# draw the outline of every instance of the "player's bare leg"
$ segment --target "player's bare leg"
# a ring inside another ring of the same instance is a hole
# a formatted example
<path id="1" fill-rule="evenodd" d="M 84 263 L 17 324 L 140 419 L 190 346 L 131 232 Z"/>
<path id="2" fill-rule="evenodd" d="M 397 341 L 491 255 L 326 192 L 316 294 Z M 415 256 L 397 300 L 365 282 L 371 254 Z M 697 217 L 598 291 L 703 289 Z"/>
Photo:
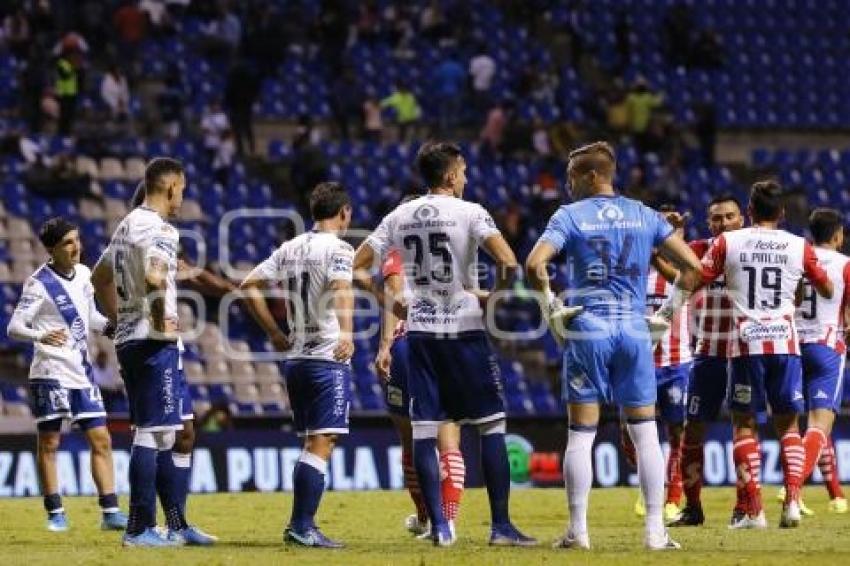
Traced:
<path id="1" fill-rule="evenodd" d="M 342 548 L 342 544 L 331 540 L 324 536 L 315 524 L 315 517 L 324 489 L 328 463 L 337 440 L 337 434 L 311 434 L 305 437 L 304 448 L 300 458 L 293 471 L 293 507 L 290 522 L 285 532 L 285 538 L 296 542 L 304 546 L 313 546 L 327 548 Z"/>
<path id="2" fill-rule="evenodd" d="M 760 483 L 761 461 L 761 453 L 758 439 L 756 435 L 757 425 L 755 415 L 733 411 L 732 415 L 733 427 L 733 458 L 735 466 L 737 479 L 736 484 L 739 494 L 739 499 L 743 498 L 743 505 L 742 514 L 737 514 L 738 504 L 729 528 L 766 528 L 767 524 L 763 509 Z"/>
<path id="3" fill-rule="evenodd" d="M 465 481 L 465 465 L 462 453 L 460 449 L 460 427 L 453 423 L 443 423 L 440 427 L 438 434 L 438 448 L 440 455 L 440 472 L 442 503 L 443 513 L 453 531 L 455 527 L 455 520 L 458 516 L 460 503 L 464 489 Z"/>
<path id="4" fill-rule="evenodd" d="M 391 413 L 390 417 L 399 436 L 402 452 L 402 461 L 404 484 L 416 508 L 416 513 L 407 517 L 405 523 L 407 530 L 416 535 L 423 535 L 430 532 L 428 525 L 428 514 L 418 481 L 413 461 L 413 449 L 412 430 L 410 419 Z"/>
<path id="5" fill-rule="evenodd" d="M 59 532 L 67 530 L 68 526 L 58 489 L 58 481 L 56 465 L 56 455 L 60 442 L 60 431 L 39 431 L 38 433 L 37 446 L 37 453 L 38 469 L 45 509 L 48 514 L 48 530 Z"/>
<path id="6" fill-rule="evenodd" d="M 119 509 L 117 496 L 115 492 L 114 469 L 112 453 L 111 437 L 106 426 L 95 426 L 84 431 L 90 448 L 91 468 L 91 473 L 99 495 L 99 502 L 103 515 L 101 526 L 102 530 L 122 530 L 126 529 L 127 518 Z"/>

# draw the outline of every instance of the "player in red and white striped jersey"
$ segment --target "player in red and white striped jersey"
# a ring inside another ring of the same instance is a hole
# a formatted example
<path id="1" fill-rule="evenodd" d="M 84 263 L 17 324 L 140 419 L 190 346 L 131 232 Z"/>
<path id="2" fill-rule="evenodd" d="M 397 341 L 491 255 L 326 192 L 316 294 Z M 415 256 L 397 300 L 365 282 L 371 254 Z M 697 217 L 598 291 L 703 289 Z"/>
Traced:
<path id="1" fill-rule="evenodd" d="M 804 481 L 812 472 L 816 463 L 820 465 L 830 497 L 829 510 L 841 513 L 847 512 L 847 503 L 840 486 L 830 437 L 836 413 L 840 407 L 846 348 L 844 330 L 847 322 L 846 309 L 850 301 L 850 258 L 839 252 L 844 242 L 843 217 L 836 209 L 818 208 L 813 211 L 809 219 L 809 224 L 815 245 L 815 252 L 834 286 L 832 299 L 819 297 L 809 280 L 804 281 L 801 300 L 795 315 L 802 358 L 804 394 L 808 413 L 806 433 L 803 442 L 805 449 Z"/>
<path id="2" fill-rule="evenodd" d="M 416 514 L 408 516 L 405 522 L 406 528 L 413 534 L 424 535 L 430 532 L 427 511 L 413 462 L 412 431 L 409 414 L 408 363 L 408 350 L 406 336 L 406 322 L 397 318 L 388 307 L 382 313 L 380 346 L 376 361 L 376 368 L 382 380 L 388 411 L 400 438 L 402 446 L 402 461 L 405 483 L 416 508 Z M 440 425 L 438 433 L 438 441 L 442 504 L 443 513 L 453 530 L 465 484 L 465 463 L 460 447 L 460 427 L 453 423 L 447 422 Z M 401 295 L 405 292 L 404 269 L 401 255 L 395 249 L 386 256 L 381 269 L 385 291 L 395 296 Z"/>
<path id="3" fill-rule="evenodd" d="M 695 340 L 693 365 L 688 386 L 687 417 L 684 432 L 681 464 L 686 505 L 679 517 L 671 526 L 699 526 L 705 521 L 701 502 L 701 491 L 703 478 L 705 423 L 717 420 L 727 391 L 728 373 L 728 342 L 732 324 L 732 306 L 726 294 L 725 276 L 721 277 L 695 292 L 689 304 L 691 311 L 693 336 Z M 715 197 L 710 201 L 707 212 L 708 226 L 712 238 L 694 241 L 689 244 L 698 257 L 702 258 L 715 238 L 726 232 L 741 229 L 745 224 L 739 203 L 734 196 L 726 194 Z M 745 494 L 742 483 L 739 488 L 735 515 L 742 515 L 745 503 Z"/>
<path id="4" fill-rule="evenodd" d="M 765 527 L 767 523 L 762 510 L 760 488 L 754 479 L 752 464 L 761 457 L 755 446 L 756 414 L 765 411 L 769 401 L 776 430 L 781 440 L 781 456 L 786 492 L 780 527 L 796 527 L 800 520 L 799 493 L 802 481 L 804 450 L 798 429 L 797 416 L 803 410 L 802 372 L 794 313 L 795 292 L 804 274 L 818 293 L 829 299 L 833 292 L 833 284 L 820 264 L 812 246 L 799 237 L 777 228 L 784 215 L 782 188 L 772 180 L 753 184 L 748 211 L 754 226 L 724 234 L 715 239 L 703 260 L 703 280 L 709 283 L 725 273 L 734 315 L 731 344 L 731 376 L 729 403 L 732 410 L 735 443 L 734 458 L 739 476 L 747 491 L 747 515 L 733 526 L 739 528 Z"/>

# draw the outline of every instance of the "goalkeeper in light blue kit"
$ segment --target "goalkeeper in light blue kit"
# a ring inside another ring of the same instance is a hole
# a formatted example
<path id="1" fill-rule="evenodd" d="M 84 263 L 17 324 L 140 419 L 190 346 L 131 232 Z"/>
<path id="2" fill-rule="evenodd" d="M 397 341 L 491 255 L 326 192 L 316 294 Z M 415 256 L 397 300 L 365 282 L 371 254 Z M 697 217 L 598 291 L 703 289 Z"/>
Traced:
<path id="1" fill-rule="evenodd" d="M 590 548 L 587 526 L 587 502 L 592 483 L 591 451 L 597 428 L 601 403 L 614 403 L 622 407 L 627 419 L 627 426 L 637 452 L 639 480 L 647 511 L 644 543 L 648 549 L 659 550 L 681 548 L 667 534 L 663 522 L 665 467 L 655 420 L 656 382 L 649 329 L 644 317 L 647 273 L 654 247 L 680 267 L 682 281 L 700 276 L 700 261 L 661 214 L 632 199 L 616 195 L 612 185 L 616 168 L 614 150 L 608 143 L 597 142 L 571 152 L 567 172 L 574 203 L 559 208 L 528 258 L 526 268 L 532 287 L 551 298 L 546 272 L 547 265 L 561 250 L 566 252 L 570 283 L 566 298 L 574 318 L 564 317 L 560 300 L 549 300 L 548 318 L 567 321 L 561 329 L 565 339 L 563 389 L 569 415 L 569 431 L 564 463 L 564 474 L 570 513 L 569 529 L 555 545 L 559 548 Z"/>

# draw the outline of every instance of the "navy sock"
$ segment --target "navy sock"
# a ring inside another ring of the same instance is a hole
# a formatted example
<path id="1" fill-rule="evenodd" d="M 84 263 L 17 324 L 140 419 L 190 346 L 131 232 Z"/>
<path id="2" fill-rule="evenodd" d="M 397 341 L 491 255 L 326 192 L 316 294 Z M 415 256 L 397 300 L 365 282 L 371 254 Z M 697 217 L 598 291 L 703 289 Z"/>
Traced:
<path id="1" fill-rule="evenodd" d="M 98 500 L 99 505 L 104 513 L 113 513 L 119 511 L 118 497 L 114 492 L 109 494 L 105 494 L 100 496 Z"/>
<path id="2" fill-rule="evenodd" d="M 437 438 L 413 439 L 413 459 L 420 487 L 432 526 L 443 525 L 447 523 L 442 510 L 442 500 L 438 458 L 437 453 Z"/>
<path id="3" fill-rule="evenodd" d="M 181 530 L 188 526 L 183 512 L 186 500 L 186 475 L 191 468 L 175 466 L 172 450 L 158 451 L 156 463 L 156 491 L 160 499 L 168 528 L 174 530 Z"/>
<path id="4" fill-rule="evenodd" d="M 130 500 L 130 511 L 128 521 L 127 532 L 130 536 L 141 534 L 146 528 L 156 526 L 156 487 L 157 453 L 156 449 L 138 445 L 132 446 L 129 468 Z"/>
<path id="5" fill-rule="evenodd" d="M 509 523 L 510 521 L 508 508 L 510 491 L 510 470 L 503 433 L 481 435 L 481 453 L 483 473 L 491 509 L 491 520 L 493 525 Z"/>
<path id="6" fill-rule="evenodd" d="M 315 526 L 315 518 L 323 493 L 325 485 L 325 472 L 327 468 L 327 462 L 318 456 L 311 453 L 304 452 L 293 470 L 293 484 L 294 496 L 290 527 L 297 532 L 303 532 Z"/>
<path id="7" fill-rule="evenodd" d="M 56 513 L 60 513 L 64 512 L 61 497 L 58 493 L 55 493 L 44 496 L 43 501 L 45 510 L 47 511 L 48 515 Z"/>

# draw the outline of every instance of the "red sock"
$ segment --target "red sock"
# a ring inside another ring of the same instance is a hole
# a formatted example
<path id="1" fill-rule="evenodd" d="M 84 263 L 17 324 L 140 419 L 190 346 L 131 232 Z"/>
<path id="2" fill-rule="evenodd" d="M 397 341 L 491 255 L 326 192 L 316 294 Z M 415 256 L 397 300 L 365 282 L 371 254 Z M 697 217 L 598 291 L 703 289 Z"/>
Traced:
<path id="1" fill-rule="evenodd" d="M 666 503 L 673 503 L 678 505 L 681 499 L 683 491 L 682 464 L 682 444 L 675 445 L 671 443 L 667 464 L 667 496 Z"/>
<path id="2" fill-rule="evenodd" d="M 810 476 L 821 455 L 822 450 L 827 446 L 827 437 L 823 430 L 816 427 L 809 427 L 806 432 L 803 441 L 804 451 L 805 457 L 801 484 Z"/>
<path id="3" fill-rule="evenodd" d="M 637 467 L 636 449 L 626 426 L 621 426 L 621 443 L 627 463 L 633 468 Z"/>
<path id="4" fill-rule="evenodd" d="M 704 455 L 704 448 L 702 443 L 688 444 L 687 440 L 683 447 L 682 456 L 681 467 L 683 478 L 683 486 L 686 499 L 687 505 L 696 507 L 701 505 L 701 491 L 703 479 Z"/>
<path id="5" fill-rule="evenodd" d="M 423 496 L 421 492 L 412 458 L 411 452 L 403 449 L 402 455 L 402 459 L 404 478 L 404 483 L 416 508 L 416 514 L 421 523 L 428 520 L 427 510 Z"/>
<path id="6" fill-rule="evenodd" d="M 804 463 L 805 459 L 805 449 L 801 438 L 798 432 L 788 432 L 781 439 L 781 460 L 786 490 L 786 503 L 799 497 L 799 492 L 802 484 Z"/>
<path id="7" fill-rule="evenodd" d="M 820 470 L 831 499 L 840 498 L 844 498 L 844 494 L 840 484 L 837 463 L 834 446 L 831 437 L 827 437 L 827 443 L 822 451 L 818 464 Z"/>
<path id="8" fill-rule="evenodd" d="M 754 436 L 744 436 L 737 439 L 734 444 L 733 457 L 736 469 L 739 498 L 743 496 L 744 500 L 743 510 L 750 516 L 756 516 L 761 512 L 762 508 L 760 485 L 761 454 L 758 442 Z"/>
<path id="9" fill-rule="evenodd" d="M 464 490 L 465 474 L 465 466 L 462 453 L 458 450 L 448 450 L 440 453 L 440 469 L 442 504 L 443 513 L 447 520 L 455 520 L 458 514 L 460 501 Z"/>

